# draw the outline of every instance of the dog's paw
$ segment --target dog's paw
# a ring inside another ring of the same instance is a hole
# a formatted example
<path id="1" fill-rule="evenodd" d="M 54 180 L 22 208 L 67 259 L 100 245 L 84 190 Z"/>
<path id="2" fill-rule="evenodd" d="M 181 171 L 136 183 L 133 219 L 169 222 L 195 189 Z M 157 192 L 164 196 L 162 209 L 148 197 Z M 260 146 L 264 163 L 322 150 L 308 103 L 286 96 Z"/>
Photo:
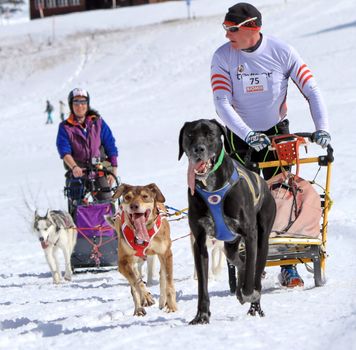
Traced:
<path id="1" fill-rule="evenodd" d="M 66 281 L 71 281 L 72 279 L 72 274 L 66 274 L 65 273 L 64 278 Z"/>
<path id="2" fill-rule="evenodd" d="M 56 271 L 53 275 L 53 283 L 58 285 L 59 284 L 61 283 L 61 277 L 59 273 L 57 272 Z"/>
<path id="3" fill-rule="evenodd" d="M 164 309 L 164 311 L 168 313 L 175 312 L 178 310 L 177 304 L 174 302 L 167 302 L 162 309 Z"/>
<path id="4" fill-rule="evenodd" d="M 259 302 L 256 302 L 252 303 L 249 310 L 247 314 L 252 316 L 256 316 L 257 313 L 260 317 L 264 317 L 265 315 L 263 310 L 262 310 Z"/>
<path id="5" fill-rule="evenodd" d="M 146 314 L 146 309 L 145 311 L 144 307 L 139 307 L 135 309 L 134 312 L 134 316 L 145 316 Z"/>
<path id="6" fill-rule="evenodd" d="M 153 306 L 151 305 L 155 304 L 155 301 L 151 293 L 147 292 L 145 292 L 144 295 L 142 302 L 142 305 L 146 307 L 149 306 Z"/>
<path id="7" fill-rule="evenodd" d="M 188 323 L 191 325 L 202 324 L 208 324 L 210 319 L 210 311 L 208 312 L 198 312 L 194 319 Z"/>

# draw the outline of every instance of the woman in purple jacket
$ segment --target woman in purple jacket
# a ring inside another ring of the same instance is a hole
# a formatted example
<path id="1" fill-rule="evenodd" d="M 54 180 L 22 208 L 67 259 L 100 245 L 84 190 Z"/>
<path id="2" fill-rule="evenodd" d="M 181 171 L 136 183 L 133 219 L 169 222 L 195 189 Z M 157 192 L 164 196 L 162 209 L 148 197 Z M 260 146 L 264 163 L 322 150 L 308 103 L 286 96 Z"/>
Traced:
<path id="1" fill-rule="evenodd" d="M 78 178 L 83 177 L 85 168 L 89 167 L 96 163 L 101 157 L 101 145 L 112 167 L 112 172 L 116 177 L 117 173 L 117 162 L 118 152 L 113 135 L 109 127 L 101 117 L 98 112 L 90 108 L 90 97 L 87 91 L 83 89 L 75 88 L 69 94 L 68 99 L 68 103 L 71 112 L 68 118 L 60 123 L 57 138 L 57 148 L 60 156 L 63 160 L 66 167 L 72 171 L 73 177 Z M 108 175 L 106 184 L 112 186 L 115 180 L 113 176 Z M 111 193 L 103 193 L 100 199 L 105 199 L 110 198 Z M 106 187 L 101 182 L 100 187 Z"/>

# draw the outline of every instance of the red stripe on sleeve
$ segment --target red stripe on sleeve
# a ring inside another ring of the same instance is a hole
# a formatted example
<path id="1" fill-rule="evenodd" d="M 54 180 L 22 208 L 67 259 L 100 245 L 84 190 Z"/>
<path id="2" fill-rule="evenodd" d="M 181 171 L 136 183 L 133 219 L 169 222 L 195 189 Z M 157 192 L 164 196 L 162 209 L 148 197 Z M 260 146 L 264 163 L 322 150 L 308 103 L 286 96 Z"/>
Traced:
<path id="1" fill-rule="evenodd" d="M 309 79 L 313 77 L 313 75 L 311 74 L 305 78 L 302 85 L 302 90 L 304 86 Z"/>
<path id="2" fill-rule="evenodd" d="M 297 77 L 298 77 L 302 70 L 306 67 L 308 66 L 305 64 L 303 64 L 299 69 L 297 73 Z"/>
<path id="3" fill-rule="evenodd" d="M 222 84 L 227 85 L 230 89 L 231 87 L 231 86 L 228 82 L 220 80 L 216 80 L 212 82 L 212 86 L 214 87 L 214 85 L 218 84 Z"/>
<path id="4" fill-rule="evenodd" d="M 211 80 L 215 79 L 216 78 L 222 78 L 228 81 L 229 83 L 230 81 L 230 79 L 225 76 L 221 74 L 215 74 L 211 76 Z"/>
<path id="5" fill-rule="evenodd" d="M 300 84 L 303 79 L 305 75 L 310 74 L 311 74 L 310 70 L 308 69 L 304 71 L 302 75 L 301 75 L 299 79 L 299 82 Z"/>
<path id="6" fill-rule="evenodd" d="M 218 90 L 224 90 L 229 92 L 230 94 L 231 92 L 231 90 L 226 87 L 222 86 L 217 86 L 213 88 L 213 92 L 217 91 Z"/>

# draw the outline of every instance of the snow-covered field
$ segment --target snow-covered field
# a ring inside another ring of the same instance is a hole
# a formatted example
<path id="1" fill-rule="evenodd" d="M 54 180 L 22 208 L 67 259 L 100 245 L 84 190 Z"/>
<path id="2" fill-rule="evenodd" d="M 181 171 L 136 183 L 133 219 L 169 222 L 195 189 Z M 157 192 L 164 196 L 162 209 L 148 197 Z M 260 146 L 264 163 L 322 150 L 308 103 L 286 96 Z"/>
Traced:
<path id="1" fill-rule="evenodd" d="M 156 182 L 166 196 L 168 205 L 181 209 L 186 207 L 186 159 L 177 162 L 179 130 L 186 120 L 216 117 L 210 89 L 210 60 L 215 49 L 225 41 L 221 23 L 227 8 L 236 2 L 228 0 L 196 0 L 191 4 L 195 20 L 186 20 L 187 10 L 184 1 L 175 1 L 154 5 L 73 14 L 29 22 L 0 26 L 0 143 L 2 166 L 0 188 L 1 265 L 0 270 L 0 349 L 139 349 L 143 348 L 156 349 L 356 349 L 356 264 L 354 259 L 356 243 L 356 183 L 354 115 L 356 101 L 355 68 L 356 41 L 355 0 L 287 0 L 252 1 L 263 13 L 263 32 L 280 37 L 296 47 L 316 76 L 328 106 L 335 157 L 331 189 L 334 203 L 329 219 L 328 237 L 327 284 L 321 288 L 315 288 L 312 276 L 299 264 L 299 270 L 305 281 L 305 289 L 287 290 L 280 288 L 277 277 L 279 268 L 268 268 L 263 285 L 262 305 L 266 314 L 266 318 L 252 318 L 246 315 L 248 305 L 241 306 L 229 292 L 226 271 L 209 283 L 212 316 L 208 326 L 187 326 L 197 310 L 197 284 L 193 277 L 193 261 L 188 237 L 173 242 L 175 281 L 179 311 L 168 315 L 154 306 L 149 309 L 145 318 L 132 317 L 133 304 L 128 285 L 123 277 L 115 271 L 98 274 L 77 274 L 71 283 L 54 286 L 42 251 L 26 220 L 29 216 L 24 204 L 25 197 L 43 213 L 48 209 L 64 209 L 66 205 L 63 193 L 63 167 L 55 148 L 60 98 L 65 100 L 70 89 L 81 85 L 89 90 L 93 107 L 99 110 L 112 129 L 119 147 L 119 173 L 123 182 L 137 184 Z M 289 116 L 292 131 L 314 131 L 307 104 L 292 83 L 288 97 Z M 188 234 L 188 223 L 183 220 L 171 224 L 173 239 Z M 45 125 L 45 102 L 48 98 L 55 106 L 55 125 Z M 150 288 L 157 300 L 159 292 L 157 284 Z"/>

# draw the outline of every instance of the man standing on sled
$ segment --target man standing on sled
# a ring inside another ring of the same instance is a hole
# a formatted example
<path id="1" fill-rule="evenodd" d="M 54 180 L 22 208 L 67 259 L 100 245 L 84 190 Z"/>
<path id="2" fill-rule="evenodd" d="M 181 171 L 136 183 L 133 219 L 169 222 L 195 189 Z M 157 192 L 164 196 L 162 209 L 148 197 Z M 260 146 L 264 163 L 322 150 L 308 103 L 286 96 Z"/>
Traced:
<path id="1" fill-rule="evenodd" d="M 101 149 L 102 147 L 112 168 L 112 172 L 116 177 L 117 173 L 117 162 L 118 152 L 113 135 L 109 127 L 101 117 L 98 112 L 90 108 L 90 98 L 89 94 L 86 90 L 76 88 L 69 93 L 68 100 L 68 104 L 71 112 L 68 118 L 60 123 L 57 138 L 57 148 L 61 158 L 63 159 L 66 167 L 72 171 L 73 177 L 80 178 L 84 176 L 85 169 L 93 165 L 93 162 L 100 162 L 102 155 Z M 109 175 L 108 177 L 99 177 L 96 181 L 97 188 L 106 188 L 113 185 L 115 180 L 113 176 Z M 97 199 L 104 200 L 111 198 L 111 193 L 107 191 L 97 195 Z"/>
<path id="2" fill-rule="evenodd" d="M 316 130 L 313 135 L 314 142 L 325 148 L 330 142 L 329 128 L 327 111 L 315 79 L 308 67 L 293 47 L 275 38 L 265 35 L 260 32 L 262 21 L 261 13 L 253 6 L 247 3 L 239 3 L 229 8 L 223 24 L 228 42 L 221 46 L 214 54 L 211 67 L 211 81 L 215 106 L 218 115 L 227 127 L 228 136 L 233 152 L 232 156 L 239 162 L 243 164 L 247 151 L 252 147 L 251 161 L 256 162 L 276 160 L 276 156 L 268 148 L 270 135 L 289 134 L 289 122 L 287 118 L 287 107 L 286 100 L 289 77 L 295 83 L 309 104 L 311 114 Z M 280 283 L 287 287 L 303 286 L 304 284 L 294 265 L 281 266 Z M 263 170 L 263 175 L 266 180 L 281 172 L 281 168 L 269 168 Z"/>

